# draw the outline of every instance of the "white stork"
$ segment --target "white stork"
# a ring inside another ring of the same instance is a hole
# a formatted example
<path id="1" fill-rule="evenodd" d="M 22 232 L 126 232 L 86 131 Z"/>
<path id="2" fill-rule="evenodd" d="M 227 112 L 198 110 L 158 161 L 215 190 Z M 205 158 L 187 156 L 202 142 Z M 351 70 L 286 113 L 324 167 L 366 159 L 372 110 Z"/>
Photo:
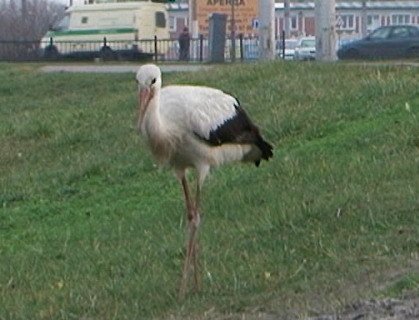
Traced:
<path id="1" fill-rule="evenodd" d="M 257 127 L 251 121 L 237 99 L 217 89 L 200 86 L 173 85 L 162 88 L 162 82 L 161 71 L 156 65 L 148 64 L 140 67 L 137 73 L 136 78 L 138 85 L 138 98 L 139 102 L 137 126 L 138 131 L 144 136 L 155 158 L 160 165 L 166 165 L 172 168 L 182 185 L 187 210 L 188 232 L 188 239 L 186 249 L 186 253 L 180 290 L 180 295 L 184 297 L 190 274 L 193 269 L 195 289 L 199 288 L 197 270 L 197 233 L 200 223 L 200 190 L 211 167 L 216 167 L 222 164 L 234 161 L 254 162 L 257 167 L 262 159 L 268 160 L 273 154 L 271 145 L 262 138 Z M 186 177 L 186 171 L 190 168 L 197 170 L 197 183 L 195 200 L 191 196 Z"/>

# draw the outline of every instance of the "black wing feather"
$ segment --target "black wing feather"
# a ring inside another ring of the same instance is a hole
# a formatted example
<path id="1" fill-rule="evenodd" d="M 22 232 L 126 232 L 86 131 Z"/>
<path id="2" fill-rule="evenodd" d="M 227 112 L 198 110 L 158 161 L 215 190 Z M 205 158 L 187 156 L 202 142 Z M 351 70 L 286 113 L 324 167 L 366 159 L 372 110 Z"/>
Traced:
<path id="1" fill-rule="evenodd" d="M 272 154 L 273 147 L 267 142 L 263 138 L 260 134 L 257 126 L 253 124 L 245 111 L 240 105 L 237 99 L 234 105 L 236 112 L 236 114 L 215 129 L 210 131 L 209 138 L 205 138 L 198 135 L 200 139 L 204 140 L 208 144 L 212 146 L 218 146 L 229 143 L 246 144 L 255 144 L 261 151 L 262 155 L 261 158 L 267 160 L 274 155 Z M 256 161 L 256 165 L 258 165 L 260 161 Z"/>
<path id="2" fill-rule="evenodd" d="M 210 144 L 216 146 L 226 143 L 254 143 L 254 131 L 255 127 L 243 109 L 237 104 L 235 104 L 236 114 L 231 118 L 227 120 L 222 124 L 215 129 L 210 131 L 209 135 L 209 139 L 206 141 Z"/>

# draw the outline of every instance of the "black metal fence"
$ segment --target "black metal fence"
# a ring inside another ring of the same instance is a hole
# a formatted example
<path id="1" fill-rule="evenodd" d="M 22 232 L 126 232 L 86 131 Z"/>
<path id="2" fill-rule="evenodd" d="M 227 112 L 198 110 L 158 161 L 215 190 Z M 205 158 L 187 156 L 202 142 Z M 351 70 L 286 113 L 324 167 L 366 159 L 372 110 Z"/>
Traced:
<path id="1" fill-rule="evenodd" d="M 88 60 L 92 59 L 113 60 L 144 60 L 167 61 L 179 61 L 179 45 L 177 40 L 171 39 L 158 39 L 156 37 L 153 39 L 134 41 L 109 41 L 105 38 L 101 41 L 54 41 L 52 38 L 47 41 L 16 41 L 0 40 L 0 61 L 19 61 L 64 60 Z M 237 60 L 248 60 L 257 59 L 259 55 L 258 50 L 258 38 L 246 38 L 239 36 L 235 41 L 235 46 L 230 39 L 226 39 L 226 43 L 224 56 L 226 61 Z M 188 61 L 210 61 L 210 56 L 208 39 L 201 36 L 198 38 L 191 39 L 190 44 Z M 232 47 L 236 48 L 235 53 L 232 52 Z"/>
<path id="2" fill-rule="evenodd" d="M 40 45 L 39 41 L 35 42 L 36 41 L 4 41 L 0 40 L 0 60 L 13 61 L 25 61 L 38 60 L 40 57 Z"/>

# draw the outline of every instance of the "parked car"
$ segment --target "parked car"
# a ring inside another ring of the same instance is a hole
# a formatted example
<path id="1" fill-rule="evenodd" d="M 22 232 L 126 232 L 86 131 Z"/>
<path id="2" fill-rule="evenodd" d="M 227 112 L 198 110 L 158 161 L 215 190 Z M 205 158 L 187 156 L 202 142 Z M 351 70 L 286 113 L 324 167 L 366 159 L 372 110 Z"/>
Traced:
<path id="1" fill-rule="evenodd" d="M 410 25 L 396 25 L 392 26 L 386 26 L 378 28 L 365 38 L 342 45 L 338 50 L 337 53 L 339 59 L 383 59 L 419 57 L 419 27 Z"/>
<path id="2" fill-rule="evenodd" d="M 283 44 L 283 40 L 278 40 L 276 44 L 277 54 L 277 56 L 286 60 L 292 60 L 294 59 L 295 49 L 296 48 L 298 44 L 298 40 L 296 39 L 285 39 L 285 49 L 284 51 Z"/>
<path id="3" fill-rule="evenodd" d="M 315 59 L 316 51 L 316 47 L 315 38 L 313 37 L 304 37 L 299 40 L 298 44 L 295 49 L 294 59 L 297 60 L 313 60 Z"/>

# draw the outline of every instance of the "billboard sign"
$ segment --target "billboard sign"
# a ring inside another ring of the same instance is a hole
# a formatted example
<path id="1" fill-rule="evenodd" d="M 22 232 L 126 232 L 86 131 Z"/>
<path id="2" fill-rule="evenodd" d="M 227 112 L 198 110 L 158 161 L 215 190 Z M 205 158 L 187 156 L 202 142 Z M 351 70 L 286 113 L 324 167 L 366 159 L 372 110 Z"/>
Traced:
<path id="1" fill-rule="evenodd" d="M 207 36 L 209 27 L 208 21 L 209 17 L 212 13 L 219 13 L 228 15 L 227 28 L 227 32 L 231 33 L 231 22 L 232 8 L 234 4 L 235 30 L 236 34 L 251 35 L 255 33 L 254 22 L 258 17 L 258 0 L 195 0 L 196 6 L 196 12 L 198 24 L 198 32 Z"/>

